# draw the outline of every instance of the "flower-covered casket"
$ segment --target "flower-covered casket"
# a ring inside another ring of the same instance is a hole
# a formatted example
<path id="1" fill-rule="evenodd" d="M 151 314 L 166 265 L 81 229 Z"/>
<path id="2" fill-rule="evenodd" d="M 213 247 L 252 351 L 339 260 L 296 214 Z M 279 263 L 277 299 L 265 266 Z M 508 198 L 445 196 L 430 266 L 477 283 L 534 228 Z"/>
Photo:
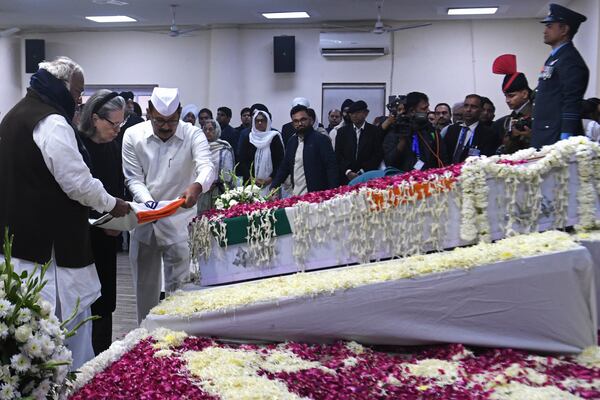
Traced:
<path id="1" fill-rule="evenodd" d="M 197 261 L 202 285 L 210 285 L 294 272 L 422 253 L 508 237 L 517 234 L 572 226 L 595 227 L 600 210 L 598 198 L 600 180 L 593 178 L 600 175 L 600 146 L 584 137 L 575 137 L 537 151 L 533 149 L 522 150 L 514 155 L 470 158 L 463 164 L 435 170 L 419 171 L 378 179 L 353 187 L 345 186 L 332 190 L 263 203 L 239 204 L 227 210 L 213 210 L 196 219 L 190 226 L 190 246 Z"/>

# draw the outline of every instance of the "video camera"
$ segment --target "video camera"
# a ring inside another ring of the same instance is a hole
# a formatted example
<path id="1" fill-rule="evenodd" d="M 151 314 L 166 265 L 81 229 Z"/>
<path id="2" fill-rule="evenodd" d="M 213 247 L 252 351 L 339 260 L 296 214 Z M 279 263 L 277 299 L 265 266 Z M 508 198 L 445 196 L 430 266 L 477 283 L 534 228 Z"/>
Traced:
<path id="1" fill-rule="evenodd" d="M 388 99 L 388 104 L 386 104 L 386 107 L 392 116 L 397 117 L 398 112 L 397 111 L 397 110 L 400 105 L 406 104 L 406 96 L 404 95 L 399 95 L 397 96 L 389 96 Z"/>
<path id="2" fill-rule="evenodd" d="M 406 95 L 399 95 L 397 96 L 390 96 L 388 104 L 386 106 L 390 113 L 395 118 L 395 122 L 393 126 L 394 131 L 402 135 L 410 135 L 416 131 L 420 130 L 428 124 L 427 113 L 418 112 L 407 115 L 403 113 L 399 115 L 398 112 L 399 105 L 406 105 Z"/>
<path id="3" fill-rule="evenodd" d="M 532 128 L 532 121 L 531 117 L 521 117 L 514 123 L 513 128 L 515 128 L 520 131 L 524 131 L 526 127 L 530 129 Z"/>

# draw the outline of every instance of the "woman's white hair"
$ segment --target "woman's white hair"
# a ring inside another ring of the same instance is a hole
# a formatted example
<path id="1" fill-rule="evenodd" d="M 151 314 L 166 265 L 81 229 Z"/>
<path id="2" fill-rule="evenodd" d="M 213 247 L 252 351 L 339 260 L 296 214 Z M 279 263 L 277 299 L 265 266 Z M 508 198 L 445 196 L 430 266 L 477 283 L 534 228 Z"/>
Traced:
<path id="1" fill-rule="evenodd" d="M 220 126 L 218 122 L 214 119 L 210 119 L 206 120 L 206 123 L 210 123 L 213 127 L 215 131 L 216 140 L 220 138 L 222 131 Z"/>
<path id="2" fill-rule="evenodd" d="M 62 56 L 50 61 L 45 61 L 38 64 L 39 69 L 44 69 L 58 79 L 62 80 L 65 84 L 68 90 L 70 88 L 70 81 L 73 74 L 77 72 L 83 74 L 83 70 L 80 65 L 79 65 L 69 58 Z"/>

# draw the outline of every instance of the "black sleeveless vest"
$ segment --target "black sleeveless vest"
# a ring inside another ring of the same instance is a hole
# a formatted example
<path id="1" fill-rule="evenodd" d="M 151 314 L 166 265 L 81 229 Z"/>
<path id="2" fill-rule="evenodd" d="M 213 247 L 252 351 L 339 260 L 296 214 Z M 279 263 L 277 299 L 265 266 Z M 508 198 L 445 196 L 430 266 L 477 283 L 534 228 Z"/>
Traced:
<path id="1" fill-rule="evenodd" d="M 6 226 L 14 237 L 12 253 L 14 257 L 42 264 L 51 260 L 53 247 L 57 266 L 77 268 L 86 266 L 93 263 L 88 222 L 88 208 L 68 198 L 47 168 L 40 150 L 33 140 L 33 130 L 40 121 L 51 114 L 60 114 L 57 110 L 42 101 L 38 94 L 29 89 L 27 95 L 8 112 L 0 124 L 0 243 L 4 244 L 4 234 Z M 52 136 L 52 132 L 45 132 L 46 135 Z"/>

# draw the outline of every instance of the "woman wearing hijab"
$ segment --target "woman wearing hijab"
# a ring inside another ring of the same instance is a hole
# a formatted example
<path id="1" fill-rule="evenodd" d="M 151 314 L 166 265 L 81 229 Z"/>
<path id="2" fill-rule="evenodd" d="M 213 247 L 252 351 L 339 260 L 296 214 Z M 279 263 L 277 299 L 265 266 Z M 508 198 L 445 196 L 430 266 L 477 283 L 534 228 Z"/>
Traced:
<path id="1" fill-rule="evenodd" d="M 190 123 L 195 126 L 196 120 L 196 115 L 197 115 L 199 111 L 198 107 L 194 104 L 188 104 L 182 108 L 181 116 L 180 117 L 182 121 Z"/>
<path id="2" fill-rule="evenodd" d="M 100 90 L 91 96 L 81 111 L 78 126 L 81 142 L 80 151 L 94 178 L 100 180 L 108 193 L 116 197 L 123 197 L 125 190 L 122 168 L 121 147 L 116 139 L 122 126 L 128 121 L 125 115 L 126 101 L 115 92 L 107 90 Z M 112 315 L 116 306 L 116 276 L 118 236 L 120 232 L 107 229 L 91 227 L 90 232 L 92 250 L 101 286 L 101 296 L 91 305 L 92 315 L 99 315 L 101 319 L 92 321 L 92 344 L 96 355 L 108 348 L 112 341 Z M 90 211 L 90 217 L 97 218 L 101 215 L 94 211 Z"/>
<path id="3" fill-rule="evenodd" d="M 278 131 L 271 130 L 271 119 L 267 112 L 260 110 L 256 110 L 253 115 L 252 122 L 252 128 L 248 138 L 241 138 L 240 155 L 240 171 L 245 182 L 249 180 L 252 175 L 255 179 L 255 184 L 263 188 L 260 194 L 265 195 L 269 193 L 268 188 L 275 176 L 284 156 L 284 150 L 283 141 L 281 135 Z"/>
<path id="4" fill-rule="evenodd" d="M 217 172 L 217 178 L 208 192 L 204 193 L 199 197 L 198 204 L 198 214 L 214 207 L 214 203 L 219 196 L 224 193 L 226 187 L 231 187 L 234 176 L 233 172 L 235 164 L 235 160 L 233 148 L 227 141 L 220 139 L 221 133 L 220 126 L 215 119 L 210 119 L 205 122 L 203 131 L 209 143 L 211 154 L 211 158 Z"/>

